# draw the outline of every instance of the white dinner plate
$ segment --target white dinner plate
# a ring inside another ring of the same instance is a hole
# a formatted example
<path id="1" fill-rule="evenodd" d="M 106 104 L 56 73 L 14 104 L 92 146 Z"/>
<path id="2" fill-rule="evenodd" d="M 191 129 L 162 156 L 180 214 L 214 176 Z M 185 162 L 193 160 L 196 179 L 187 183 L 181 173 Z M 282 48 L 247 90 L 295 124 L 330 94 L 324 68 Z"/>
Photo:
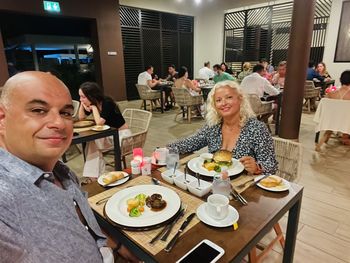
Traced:
<path id="1" fill-rule="evenodd" d="M 214 177 L 214 175 L 218 172 L 213 171 L 209 171 L 205 168 L 202 166 L 204 162 L 204 159 L 200 157 L 195 157 L 188 162 L 188 168 L 194 172 L 198 173 L 202 175 L 207 176 Z M 231 176 L 236 175 L 240 173 L 244 170 L 244 166 L 243 165 L 239 160 L 232 158 L 232 164 L 228 169 L 227 171 L 230 177 Z"/>
<path id="2" fill-rule="evenodd" d="M 227 227 L 231 226 L 236 222 L 239 220 L 239 214 L 237 210 L 233 207 L 229 205 L 229 209 L 228 214 L 225 218 L 220 220 L 214 219 L 207 214 L 206 209 L 207 204 L 205 203 L 204 203 L 198 207 L 196 213 L 197 217 L 204 223 L 211 226 L 216 227 Z"/>
<path id="3" fill-rule="evenodd" d="M 93 127 L 92 126 L 91 130 L 96 131 L 102 131 L 110 129 L 110 126 L 108 125 L 102 125 L 104 126 L 100 125 L 97 125 Z"/>
<path id="4" fill-rule="evenodd" d="M 114 222 L 122 226 L 128 227 L 139 228 L 148 227 L 152 226 L 157 225 L 166 221 L 173 217 L 179 210 L 181 205 L 181 200 L 177 193 L 170 189 L 159 185 L 139 185 L 131 187 L 122 190 L 114 194 L 107 202 L 105 207 L 105 211 L 108 218 Z M 167 203 L 166 207 L 160 211 L 153 211 L 145 205 L 144 207 L 145 209 L 141 216 L 137 217 L 130 217 L 127 208 L 127 199 L 133 198 L 137 195 L 142 193 L 148 196 L 157 193 L 162 195 L 162 197 Z"/>
<path id="5" fill-rule="evenodd" d="M 275 192 L 280 192 L 288 190 L 290 187 L 290 183 L 286 180 L 282 178 L 282 181 L 281 185 L 274 187 L 266 187 L 260 183 L 257 184 L 257 186 L 265 190 Z M 260 179 L 260 178 L 264 176 L 265 175 L 261 175 L 254 178 L 254 181 L 256 181 Z"/>
<path id="6" fill-rule="evenodd" d="M 124 177 L 123 179 L 117 180 L 117 181 L 110 184 L 108 184 L 108 187 L 120 185 L 128 181 L 130 177 L 129 177 L 128 173 L 121 171 L 119 172 L 123 173 Z M 98 176 L 98 182 L 101 186 L 105 186 L 107 185 L 103 182 L 103 178 L 108 175 L 108 173 L 104 173 L 106 174 L 102 174 L 99 178 Z"/>

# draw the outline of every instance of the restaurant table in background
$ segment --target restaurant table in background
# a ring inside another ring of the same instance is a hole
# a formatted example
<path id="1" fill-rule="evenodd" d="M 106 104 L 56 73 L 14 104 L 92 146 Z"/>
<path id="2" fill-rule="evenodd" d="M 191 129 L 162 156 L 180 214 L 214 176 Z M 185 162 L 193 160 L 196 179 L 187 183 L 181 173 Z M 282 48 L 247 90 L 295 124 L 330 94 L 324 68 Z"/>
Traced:
<path id="1" fill-rule="evenodd" d="M 269 95 L 265 96 L 260 100 L 267 101 L 275 101 L 277 105 L 277 107 L 275 115 L 275 135 L 279 135 L 279 129 L 281 114 L 283 95 L 283 90 L 280 90 L 280 93 L 277 95 Z"/>
<path id="2" fill-rule="evenodd" d="M 173 82 L 169 81 L 162 81 L 157 86 L 156 85 L 157 89 L 161 90 L 161 94 L 162 94 L 161 98 L 161 102 L 162 112 L 163 114 L 163 109 L 167 106 L 169 107 L 168 103 L 170 103 L 167 101 L 169 97 L 171 93 L 171 87 L 173 86 Z M 164 92 L 165 94 L 165 99 L 166 101 L 164 101 L 163 94 Z"/>
<path id="3" fill-rule="evenodd" d="M 321 88 L 320 93 L 321 97 L 324 97 L 326 88 L 330 86 L 330 85 L 334 85 L 335 84 L 335 80 L 331 80 L 333 79 L 326 81 L 320 83 L 319 85 Z"/>
<path id="4" fill-rule="evenodd" d="M 291 187 L 288 191 L 277 193 L 263 190 L 254 186 L 247 189 L 243 194 L 244 198 L 248 201 L 248 206 L 243 206 L 234 200 L 229 203 L 239 211 L 238 230 L 234 231 L 233 227 L 219 228 L 211 227 L 201 222 L 196 223 L 180 236 L 180 240 L 172 250 L 168 253 L 163 250 L 155 254 L 146 249 L 144 243 L 135 243 L 126 231 L 116 226 L 107 219 L 106 216 L 99 213 L 92 207 L 99 223 L 104 230 L 112 237 L 121 241 L 137 256 L 142 260 L 146 262 L 168 262 L 170 257 L 173 263 L 180 258 L 190 250 L 197 244 L 204 239 L 208 239 L 220 246 L 225 250 L 225 255 L 217 262 L 240 262 L 249 252 L 272 228 L 283 216 L 285 213 L 289 212 L 283 262 L 292 262 L 294 253 L 303 189 L 304 188 L 294 183 L 290 183 Z M 88 192 L 90 197 L 107 190 L 95 183 L 85 186 L 84 190 Z M 161 181 L 160 171 L 153 171 L 151 175 Z M 164 187 L 168 186 L 166 182 L 161 182 Z M 199 199 L 195 196 L 190 197 L 194 200 Z M 165 247 L 167 243 L 160 243 Z M 180 188 L 175 190 L 183 191 Z M 182 200 L 185 206 L 186 201 Z"/>
<path id="5" fill-rule="evenodd" d="M 113 136 L 114 144 L 114 154 L 115 170 L 119 172 L 122 168 L 121 163 L 121 155 L 119 142 L 119 138 L 118 129 L 112 127 L 107 130 L 101 131 L 94 131 L 92 130 L 82 131 L 75 135 L 72 140 L 71 145 L 79 144 L 83 144 L 83 145 L 87 142 L 96 140 L 97 139 Z"/>
<path id="6" fill-rule="evenodd" d="M 207 100 L 208 95 L 210 91 L 211 91 L 214 86 L 213 84 L 206 84 L 198 86 L 201 88 L 201 89 L 204 101 L 206 102 Z"/>

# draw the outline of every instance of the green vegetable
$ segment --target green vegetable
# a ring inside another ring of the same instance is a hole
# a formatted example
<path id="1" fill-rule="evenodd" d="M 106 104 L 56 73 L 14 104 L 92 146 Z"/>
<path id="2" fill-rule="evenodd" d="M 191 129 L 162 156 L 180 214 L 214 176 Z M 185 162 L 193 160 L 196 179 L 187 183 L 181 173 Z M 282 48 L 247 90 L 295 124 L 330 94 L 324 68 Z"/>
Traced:
<path id="1" fill-rule="evenodd" d="M 217 172 L 221 172 L 221 167 L 218 165 L 217 164 L 214 168 L 214 171 Z"/>
<path id="2" fill-rule="evenodd" d="M 146 201 L 147 196 L 145 194 L 141 193 L 142 194 L 138 194 L 135 198 L 136 199 L 138 199 L 141 206 L 144 206 Z"/>
<path id="3" fill-rule="evenodd" d="M 131 209 L 130 213 L 129 214 L 130 217 L 138 217 L 142 214 L 141 213 L 138 209 L 139 208 L 134 207 L 136 208 Z"/>

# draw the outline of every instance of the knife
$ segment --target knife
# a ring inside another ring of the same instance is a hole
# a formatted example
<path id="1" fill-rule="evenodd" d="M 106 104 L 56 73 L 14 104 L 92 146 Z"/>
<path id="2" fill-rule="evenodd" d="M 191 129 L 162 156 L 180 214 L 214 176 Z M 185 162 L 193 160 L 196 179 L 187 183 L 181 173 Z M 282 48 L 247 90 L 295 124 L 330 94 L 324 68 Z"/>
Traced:
<path id="1" fill-rule="evenodd" d="M 182 224 L 180 228 L 175 235 L 167 245 L 164 250 L 169 253 L 177 241 L 180 235 L 184 230 L 196 214 L 197 213 L 191 213 Z"/>
<path id="2" fill-rule="evenodd" d="M 178 215 L 177 216 L 171 223 L 171 224 L 167 226 L 167 230 L 164 235 L 163 235 L 161 239 L 162 241 L 166 241 L 173 227 L 180 218 L 185 214 L 187 207 L 187 206 L 183 208 L 182 208 Z"/>

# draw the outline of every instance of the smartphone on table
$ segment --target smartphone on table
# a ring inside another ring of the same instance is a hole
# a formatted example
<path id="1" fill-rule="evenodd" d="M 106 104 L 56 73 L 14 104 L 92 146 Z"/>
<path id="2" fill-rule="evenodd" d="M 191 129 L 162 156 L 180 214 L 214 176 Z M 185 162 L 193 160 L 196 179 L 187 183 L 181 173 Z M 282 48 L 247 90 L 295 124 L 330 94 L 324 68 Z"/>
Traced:
<path id="1" fill-rule="evenodd" d="M 175 263 L 191 263 L 195 262 L 208 263 L 213 263 L 217 261 L 223 256 L 225 252 L 222 248 L 211 241 L 206 239 L 204 239 L 193 248 Z"/>

